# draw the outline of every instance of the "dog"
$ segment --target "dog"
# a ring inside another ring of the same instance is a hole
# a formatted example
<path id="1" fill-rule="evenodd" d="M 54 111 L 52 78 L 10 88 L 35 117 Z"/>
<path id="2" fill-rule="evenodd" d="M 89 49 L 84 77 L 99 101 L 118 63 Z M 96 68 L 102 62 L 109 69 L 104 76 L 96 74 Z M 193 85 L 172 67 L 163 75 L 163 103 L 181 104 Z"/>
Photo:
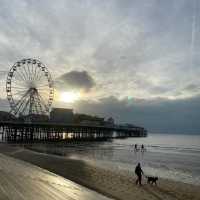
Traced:
<path id="1" fill-rule="evenodd" d="M 146 176 L 147 180 L 148 185 L 149 184 L 153 184 L 157 185 L 158 177 L 156 177 Z"/>

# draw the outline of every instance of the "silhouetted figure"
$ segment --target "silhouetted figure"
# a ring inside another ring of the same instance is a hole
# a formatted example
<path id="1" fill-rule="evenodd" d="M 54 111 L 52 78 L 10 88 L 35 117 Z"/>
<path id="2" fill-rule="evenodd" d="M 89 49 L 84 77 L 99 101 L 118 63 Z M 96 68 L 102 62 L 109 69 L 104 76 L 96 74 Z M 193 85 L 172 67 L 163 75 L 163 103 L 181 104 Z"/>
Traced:
<path id="1" fill-rule="evenodd" d="M 137 144 L 135 144 L 135 149 L 137 149 Z"/>
<path id="2" fill-rule="evenodd" d="M 141 168 L 140 164 L 139 162 L 135 169 L 135 174 L 137 175 L 136 186 L 139 182 L 139 185 L 143 185 L 141 184 L 142 178 L 142 174 L 144 174 L 142 169 Z"/>
<path id="3" fill-rule="evenodd" d="M 141 147 L 141 151 L 144 152 L 144 145 L 142 143 Z"/>
<path id="4" fill-rule="evenodd" d="M 136 152 L 137 150 L 137 144 L 135 144 L 134 149 Z"/>

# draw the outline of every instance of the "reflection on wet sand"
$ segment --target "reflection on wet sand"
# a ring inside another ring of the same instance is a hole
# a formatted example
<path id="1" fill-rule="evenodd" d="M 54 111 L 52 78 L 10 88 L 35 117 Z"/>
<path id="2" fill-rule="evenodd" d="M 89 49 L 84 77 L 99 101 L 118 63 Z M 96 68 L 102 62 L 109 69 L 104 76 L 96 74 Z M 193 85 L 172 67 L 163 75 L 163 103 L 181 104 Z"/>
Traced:
<path id="1" fill-rule="evenodd" d="M 68 143 L 66 144 L 60 143 L 54 144 L 56 143 L 49 143 L 33 144 L 29 144 L 25 146 L 28 150 L 29 149 L 40 152 L 45 153 L 63 156 L 72 157 L 77 157 L 87 159 L 103 160 L 107 160 L 112 159 L 114 155 L 114 151 L 113 146 L 109 146 L 108 143 L 100 142 L 77 142 L 75 143 Z"/>

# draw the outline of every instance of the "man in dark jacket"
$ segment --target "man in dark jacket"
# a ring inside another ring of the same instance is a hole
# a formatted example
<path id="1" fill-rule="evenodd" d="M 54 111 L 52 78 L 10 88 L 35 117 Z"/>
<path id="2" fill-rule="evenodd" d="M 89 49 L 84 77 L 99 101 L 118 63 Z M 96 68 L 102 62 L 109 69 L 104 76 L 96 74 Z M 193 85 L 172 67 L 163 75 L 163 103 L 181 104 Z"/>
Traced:
<path id="1" fill-rule="evenodd" d="M 141 184 L 142 178 L 142 174 L 144 174 L 142 169 L 141 168 L 140 164 L 139 162 L 135 169 L 135 174 L 137 175 L 136 186 L 139 182 L 139 185 L 143 185 Z"/>

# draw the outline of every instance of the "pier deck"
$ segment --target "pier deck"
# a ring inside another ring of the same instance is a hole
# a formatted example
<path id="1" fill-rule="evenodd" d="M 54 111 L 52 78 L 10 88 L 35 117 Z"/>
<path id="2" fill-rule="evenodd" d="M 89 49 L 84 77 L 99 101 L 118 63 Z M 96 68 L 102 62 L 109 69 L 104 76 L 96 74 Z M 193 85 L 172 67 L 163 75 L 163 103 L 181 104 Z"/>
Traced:
<path id="1" fill-rule="evenodd" d="M 36 200 L 34 199 L 41 200 L 110 200 L 106 197 L 75 183 L 41 168 L 23 161 L 12 158 L 0 153 L 0 200 Z"/>
<path id="2" fill-rule="evenodd" d="M 0 133 L 2 140 L 12 142 L 21 142 L 44 141 L 58 141 L 70 139 L 81 140 L 85 140 L 100 139 L 105 138 L 107 139 L 117 137 L 123 138 L 128 137 L 144 137 L 148 135 L 145 129 L 141 127 L 125 127 L 117 125 L 107 126 L 79 125 L 81 124 L 71 124 L 39 123 L 30 123 L 8 122 L 0 122 Z"/>

